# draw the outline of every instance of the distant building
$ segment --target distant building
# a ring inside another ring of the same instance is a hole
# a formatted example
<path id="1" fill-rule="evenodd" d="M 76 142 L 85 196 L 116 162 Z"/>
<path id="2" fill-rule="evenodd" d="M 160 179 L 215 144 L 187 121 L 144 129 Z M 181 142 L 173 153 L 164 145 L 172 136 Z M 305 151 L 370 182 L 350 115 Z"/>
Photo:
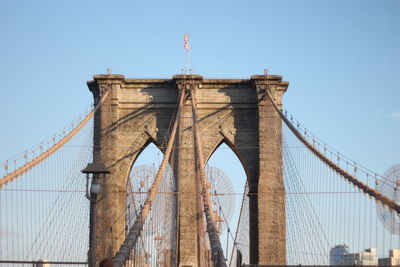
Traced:
<path id="1" fill-rule="evenodd" d="M 376 252 L 376 248 L 368 248 L 370 249 L 366 249 L 364 252 L 354 253 L 347 253 L 343 255 L 342 256 L 342 265 L 353 266 L 351 265 L 362 266 L 366 266 L 364 265 L 372 266 L 376 266 L 378 262 L 377 259 Z"/>
<path id="2" fill-rule="evenodd" d="M 341 245 L 337 245 L 330 250 L 330 265 L 342 265 L 342 255 L 347 254 L 348 252 L 348 246 L 347 244 L 343 244 Z"/>
<path id="3" fill-rule="evenodd" d="M 378 266 L 399 266 L 400 264 L 400 249 L 392 249 L 394 250 L 389 250 L 389 258 L 382 258 L 378 259 Z"/>
<path id="4" fill-rule="evenodd" d="M 49 267 L 51 266 L 48 262 L 47 264 L 48 260 L 44 259 L 41 260 L 39 260 L 36 266 L 39 267 Z"/>

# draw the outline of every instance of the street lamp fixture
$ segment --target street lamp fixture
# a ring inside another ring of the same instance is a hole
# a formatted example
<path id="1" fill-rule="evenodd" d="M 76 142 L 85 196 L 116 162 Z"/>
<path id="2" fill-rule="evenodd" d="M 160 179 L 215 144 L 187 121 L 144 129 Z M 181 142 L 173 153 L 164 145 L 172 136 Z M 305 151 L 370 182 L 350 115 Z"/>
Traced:
<path id="1" fill-rule="evenodd" d="M 82 173 L 86 174 L 86 197 L 90 202 L 90 219 L 89 226 L 90 230 L 89 235 L 89 244 L 88 259 L 89 267 L 96 267 L 96 204 L 100 202 L 104 197 L 101 186 L 106 178 L 106 174 L 108 174 L 111 172 L 100 162 L 95 160 L 93 163 L 89 163 L 86 168 L 82 170 Z M 100 199 L 97 195 L 101 195 Z M 89 188 L 89 183 L 90 185 L 90 191 Z"/>
<path id="2" fill-rule="evenodd" d="M 104 165 L 103 163 L 96 161 L 92 163 L 88 163 L 88 164 L 85 169 L 82 170 L 82 173 L 86 174 L 86 198 L 90 200 L 92 203 L 92 201 L 97 203 L 105 196 L 103 196 L 99 199 L 97 199 L 97 195 L 98 195 L 102 193 L 101 186 L 102 182 L 105 178 L 106 174 L 109 174 L 110 172 Z M 89 191 L 89 184 L 91 185 Z"/>

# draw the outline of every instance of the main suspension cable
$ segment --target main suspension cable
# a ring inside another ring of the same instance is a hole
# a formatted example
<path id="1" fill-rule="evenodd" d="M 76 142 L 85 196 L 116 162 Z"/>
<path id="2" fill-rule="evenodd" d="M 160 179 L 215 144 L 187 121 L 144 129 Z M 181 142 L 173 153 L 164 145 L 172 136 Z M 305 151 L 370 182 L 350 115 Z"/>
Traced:
<path id="1" fill-rule="evenodd" d="M 153 201 L 157 194 L 161 181 L 172 151 L 175 139 L 179 121 L 185 97 L 185 91 L 181 89 L 179 100 L 179 104 L 174 123 L 168 144 L 165 153 L 164 157 L 152 185 L 149 190 L 145 201 L 142 208 L 133 225 L 130 229 L 128 234 L 125 240 L 121 246 L 119 250 L 113 258 L 113 262 L 115 267 L 119 267 L 123 266 L 125 262 L 128 258 L 131 251 L 135 245 L 138 238 L 143 228 L 143 226 L 149 213 Z"/>
<path id="2" fill-rule="evenodd" d="M 40 155 L 9 174 L 5 175 L 4 177 L 0 179 L 0 188 L 7 183 L 11 181 L 29 170 L 50 156 L 59 149 L 72 138 L 86 125 L 103 103 L 109 94 L 109 90 L 107 90 L 95 107 L 78 125 L 69 132 L 66 136 L 56 143 L 46 151 Z"/>
<path id="3" fill-rule="evenodd" d="M 207 226 L 207 230 L 210 241 L 211 246 L 212 258 L 215 266 L 226 267 L 226 263 L 219 236 L 217 227 L 212 215 L 211 208 L 211 202 L 204 170 L 204 162 L 203 155 L 200 149 L 200 137 L 198 132 L 197 123 L 197 113 L 195 97 L 192 86 L 190 90 L 192 108 L 193 116 L 193 130 L 195 142 L 195 148 L 197 163 L 197 168 L 199 176 L 202 186 L 202 196 Z"/>
<path id="4" fill-rule="evenodd" d="M 304 138 L 302 135 L 292 124 L 286 117 L 279 108 L 268 91 L 266 91 L 266 94 L 270 100 L 276 110 L 282 119 L 288 127 L 299 140 L 318 158 L 323 162 L 328 165 L 331 169 L 337 173 L 346 180 L 348 181 L 361 190 L 366 194 L 374 198 L 377 202 L 381 202 L 383 205 L 388 206 L 391 210 L 395 210 L 399 216 L 400 214 L 400 205 L 395 202 L 367 185 L 343 169 L 335 163 L 322 153 Z"/>

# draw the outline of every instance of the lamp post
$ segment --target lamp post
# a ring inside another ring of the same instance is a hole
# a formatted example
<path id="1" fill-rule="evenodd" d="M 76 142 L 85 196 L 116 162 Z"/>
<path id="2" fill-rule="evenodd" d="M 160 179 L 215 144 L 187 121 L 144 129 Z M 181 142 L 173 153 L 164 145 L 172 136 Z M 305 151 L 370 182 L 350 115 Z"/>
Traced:
<path id="1" fill-rule="evenodd" d="M 157 253 L 156 262 L 156 266 L 159 267 L 161 266 L 160 257 L 160 252 L 161 246 L 163 239 L 161 235 L 159 234 L 157 234 L 154 239 L 155 241 Z"/>
<path id="2" fill-rule="evenodd" d="M 95 160 L 93 163 L 88 163 L 85 169 L 82 170 L 82 173 L 86 174 L 86 198 L 90 201 L 90 205 L 89 240 L 89 244 L 88 259 L 89 267 L 95 267 L 96 263 L 96 208 L 96 204 L 100 202 L 104 197 L 103 191 L 101 187 L 105 179 L 106 175 L 111 172 L 105 167 L 103 163 Z M 90 189 L 88 188 L 90 183 Z"/>

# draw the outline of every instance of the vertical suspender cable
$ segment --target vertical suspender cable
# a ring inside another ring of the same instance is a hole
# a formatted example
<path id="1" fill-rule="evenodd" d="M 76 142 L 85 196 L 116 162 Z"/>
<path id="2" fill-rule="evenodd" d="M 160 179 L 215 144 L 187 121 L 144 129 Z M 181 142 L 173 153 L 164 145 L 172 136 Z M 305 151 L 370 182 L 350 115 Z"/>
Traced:
<path id="1" fill-rule="evenodd" d="M 100 108 L 107 97 L 110 91 L 106 91 L 99 102 L 93 110 L 74 128 L 64 137 L 52 146 L 46 151 L 41 154 L 37 157 L 28 162 L 24 165 L 12 172 L 0 178 L 0 188 L 7 183 L 20 176 L 47 158 L 55 152 L 60 148 L 74 136 L 87 124 L 94 115 L 99 108 Z"/>
<path id="2" fill-rule="evenodd" d="M 338 173 L 341 177 L 355 186 L 363 192 L 372 197 L 378 202 L 392 210 L 394 210 L 400 216 L 400 205 L 394 201 L 390 199 L 381 193 L 370 187 L 345 170 L 329 159 L 321 153 L 319 149 L 318 149 L 305 139 L 303 135 L 299 132 L 285 116 L 274 101 L 272 97 L 268 91 L 266 91 L 266 94 L 283 121 L 289 128 L 293 133 L 310 151 L 330 168 L 334 171 Z"/>
<path id="3" fill-rule="evenodd" d="M 197 111 L 196 107 L 195 96 L 193 92 L 193 88 L 191 86 L 190 91 L 193 116 L 193 129 L 195 145 L 195 150 L 197 162 L 197 168 L 199 176 L 202 186 L 202 194 L 204 209 L 207 225 L 207 230 L 209 237 L 211 245 L 212 259 L 214 263 L 214 266 L 222 267 L 226 267 L 226 264 L 224 255 L 220 241 L 217 228 L 215 223 L 212 217 L 211 211 L 211 207 L 210 196 L 206 185 L 207 185 L 206 179 L 204 171 L 204 163 L 203 156 L 200 149 L 200 138 L 197 127 Z"/>
<path id="4" fill-rule="evenodd" d="M 184 89 L 180 91 L 179 104 L 171 134 L 167 147 L 165 151 L 165 155 L 155 178 L 152 185 L 149 190 L 147 197 L 141 210 L 134 224 L 131 228 L 127 237 L 116 254 L 113 259 L 114 267 L 118 267 L 122 266 L 128 258 L 130 252 L 135 244 L 142 229 L 145 221 L 157 192 L 172 151 L 175 138 L 185 97 L 185 93 Z"/>
<path id="5" fill-rule="evenodd" d="M 238 250 L 238 246 L 237 245 L 239 237 L 240 224 L 242 223 L 243 217 L 243 208 L 244 208 L 247 195 L 247 192 L 248 184 L 246 179 L 244 190 L 242 198 L 241 207 L 240 209 L 238 223 L 237 222 L 235 237 L 234 237 L 232 249 L 230 263 L 229 265 L 232 265 L 232 261 L 237 259 L 233 259 L 233 258 L 235 247 L 237 251 Z"/>

